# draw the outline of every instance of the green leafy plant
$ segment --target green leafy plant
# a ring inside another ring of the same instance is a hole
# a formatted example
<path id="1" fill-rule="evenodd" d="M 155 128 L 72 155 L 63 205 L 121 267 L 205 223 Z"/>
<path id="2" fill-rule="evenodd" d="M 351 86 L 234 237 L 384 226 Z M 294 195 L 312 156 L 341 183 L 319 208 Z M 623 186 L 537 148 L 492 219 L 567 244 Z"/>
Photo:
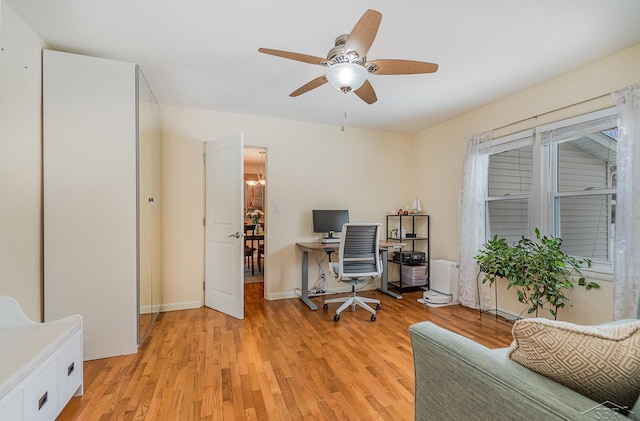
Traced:
<path id="1" fill-rule="evenodd" d="M 528 305 L 527 314 L 535 313 L 537 317 L 539 311 L 546 308 L 556 320 L 558 310 L 568 305 L 573 306 L 572 302 L 565 296 L 565 291 L 573 288 L 574 284 L 584 287 L 588 290 L 599 288 L 599 284 L 586 281 L 579 269 L 585 266 L 590 267 L 592 262 L 585 258 L 577 258 L 567 255 L 561 250 L 562 239 L 551 236 L 541 236 L 540 231 L 536 228 L 536 241 L 523 237 L 515 244 L 510 246 L 505 239 L 496 236 L 484 244 L 478 255 L 474 257 L 480 266 L 480 270 L 485 273 L 483 283 L 489 282 L 493 284 L 497 278 L 505 278 L 508 282 L 508 289 L 515 287 L 518 301 Z"/>

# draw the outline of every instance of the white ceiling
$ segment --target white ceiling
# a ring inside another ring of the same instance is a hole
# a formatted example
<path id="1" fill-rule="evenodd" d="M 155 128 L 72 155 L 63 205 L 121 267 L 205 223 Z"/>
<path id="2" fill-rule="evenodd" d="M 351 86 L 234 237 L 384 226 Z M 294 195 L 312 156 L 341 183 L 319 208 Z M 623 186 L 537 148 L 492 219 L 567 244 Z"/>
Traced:
<path id="1" fill-rule="evenodd" d="M 586 64 L 640 42 L 640 0 L 349 0 L 328 0 L 314 2 L 295 0 L 243 1 L 182 0 L 4 0 L 54 49 L 139 63 L 159 102 L 165 104 L 312 122 L 413 133 Z M 377 37 L 368 55 L 369 59 L 393 58 L 433 62 L 441 65 L 437 73 L 419 75 L 369 76 L 379 100 L 373 105 L 367 105 L 352 93 L 345 95 L 325 85 L 296 98 L 289 98 L 289 93 L 324 73 L 321 67 L 258 53 L 259 46 L 325 57 L 337 35 L 349 32 L 368 7 L 380 11 L 383 17 Z"/>

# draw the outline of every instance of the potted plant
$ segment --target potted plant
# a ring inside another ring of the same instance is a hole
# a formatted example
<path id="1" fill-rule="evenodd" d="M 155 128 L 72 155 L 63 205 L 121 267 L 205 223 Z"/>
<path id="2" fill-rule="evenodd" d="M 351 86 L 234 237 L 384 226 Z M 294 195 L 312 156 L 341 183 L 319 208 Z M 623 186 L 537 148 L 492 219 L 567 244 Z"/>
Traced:
<path id="1" fill-rule="evenodd" d="M 511 254 L 515 251 L 515 248 L 507 243 L 506 239 L 500 238 L 496 235 L 490 240 L 485 243 L 480 251 L 480 255 L 474 256 L 480 267 L 481 272 L 486 273 L 482 283 L 489 282 L 491 286 L 497 278 L 505 278 L 510 274 L 514 259 L 511 258 Z"/>
<path id="2" fill-rule="evenodd" d="M 575 283 L 589 290 L 600 287 L 598 283 L 588 282 L 582 277 L 579 269 L 585 265 L 590 268 L 591 260 L 584 258 L 577 258 L 567 255 L 561 250 L 562 239 L 551 236 L 541 236 L 540 231 L 536 228 L 536 242 L 523 236 L 515 245 L 509 245 L 505 239 L 501 239 L 496 236 L 484 244 L 478 255 L 474 257 L 480 266 L 481 271 L 485 273 L 484 283 L 488 281 L 491 285 L 497 278 L 504 277 L 508 283 L 507 289 L 513 287 L 517 288 L 517 300 L 528 305 L 527 314 L 535 313 L 537 317 L 539 309 L 547 309 L 556 320 L 559 308 L 573 304 L 565 294 L 566 290 L 573 288 Z M 580 276 L 576 281 L 576 274 Z"/>

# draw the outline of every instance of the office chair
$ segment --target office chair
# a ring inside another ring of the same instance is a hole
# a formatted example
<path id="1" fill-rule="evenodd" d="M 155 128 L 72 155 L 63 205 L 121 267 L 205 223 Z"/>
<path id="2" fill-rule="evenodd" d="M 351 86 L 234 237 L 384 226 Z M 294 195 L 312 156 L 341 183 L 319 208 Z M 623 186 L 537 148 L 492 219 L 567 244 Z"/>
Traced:
<path id="1" fill-rule="evenodd" d="M 357 304 L 371 313 L 371 321 L 376 321 L 376 310 L 380 310 L 380 300 L 356 296 L 356 286 L 370 281 L 382 275 L 382 264 L 379 253 L 380 232 L 381 224 L 348 223 L 343 225 L 341 239 L 338 251 L 339 262 L 329 263 L 330 270 L 336 279 L 352 286 L 351 296 L 325 300 L 322 308 L 326 311 L 329 303 L 343 303 L 336 311 L 334 318 L 336 322 L 340 320 L 340 313 L 348 307 L 355 311 Z M 367 303 L 375 304 L 375 310 L 371 307 Z"/>

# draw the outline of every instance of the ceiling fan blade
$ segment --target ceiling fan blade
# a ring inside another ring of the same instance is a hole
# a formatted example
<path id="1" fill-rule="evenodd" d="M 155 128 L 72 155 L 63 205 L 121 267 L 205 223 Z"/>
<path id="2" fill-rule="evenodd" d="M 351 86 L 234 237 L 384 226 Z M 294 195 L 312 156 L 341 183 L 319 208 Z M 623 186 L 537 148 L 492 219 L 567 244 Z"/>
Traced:
<path id="1" fill-rule="evenodd" d="M 328 82 L 327 81 L 325 76 L 320 76 L 297 89 L 297 90 L 293 92 L 288 96 L 292 97 L 296 97 L 300 95 L 318 87 L 323 85 Z"/>
<path id="2" fill-rule="evenodd" d="M 312 64 L 317 64 L 319 65 L 323 62 L 327 62 L 326 58 L 324 58 L 302 54 L 278 50 L 263 48 L 259 48 L 259 52 L 266 54 L 272 55 L 289 59 Z"/>
<path id="3" fill-rule="evenodd" d="M 376 69 L 369 72 L 374 74 L 381 75 L 413 74 L 430 73 L 438 71 L 438 65 L 434 63 L 423 62 L 407 60 L 381 59 L 379 60 L 374 60 L 366 62 L 366 67 L 369 68 L 373 65 Z"/>
<path id="4" fill-rule="evenodd" d="M 381 13 L 371 9 L 367 10 L 356 24 L 349 35 L 347 40 L 345 43 L 345 53 L 353 52 L 357 53 L 360 58 L 366 56 L 376 36 L 382 17 Z"/>
<path id="5" fill-rule="evenodd" d="M 362 86 L 358 89 L 353 92 L 364 101 L 369 104 L 373 104 L 377 101 L 377 97 L 374 90 L 372 86 L 367 79 Z"/>

